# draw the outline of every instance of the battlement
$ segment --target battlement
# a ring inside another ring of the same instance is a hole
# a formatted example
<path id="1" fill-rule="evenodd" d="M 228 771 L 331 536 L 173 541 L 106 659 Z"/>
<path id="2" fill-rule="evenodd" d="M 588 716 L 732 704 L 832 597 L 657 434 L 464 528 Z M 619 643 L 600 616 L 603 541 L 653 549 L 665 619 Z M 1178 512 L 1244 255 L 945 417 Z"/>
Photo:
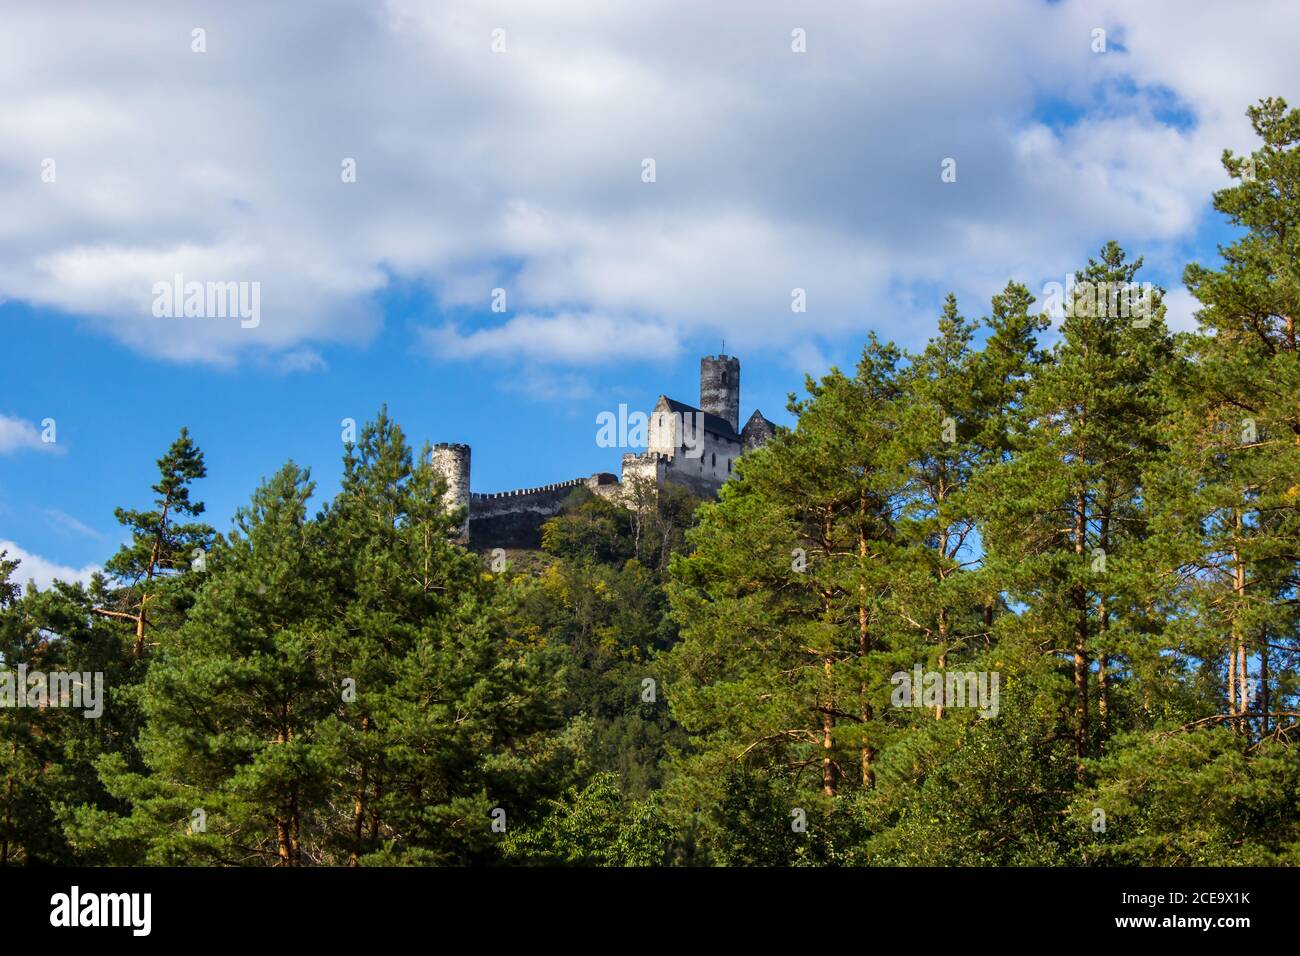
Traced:
<path id="1" fill-rule="evenodd" d="M 436 450 L 449 450 L 466 453 L 470 451 L 470 446 L 465 443 L 460 443 L 438 442 L 431 447 Z"/>
<path id="2" fill-rule="evenodd" d="M 616 482 L 612 487 L 618 488 L 615 477 L 602 472 L 587 478 L 577 478 L 536 487 L 516 489 L 494 493 L 473 493 L 469 500 L 470 534 L 471 546 L 478 549 L 497 547 L 533 549 L 541 546 L 541 527 L 546 520 L 562 512 L 565 504 L 576 489 L 586 487 L 597 493 L 608 496 L 609 481 Z"/>
<path id="3" fill-rule="evenodd" d="M 494 493 L 471 493 L 471 501 L 487 501 L 505 499 L 574 488 L 580 486 L 586 485 L 591 479 L 579 478 L 537 487 L 513 490 Z"/>
<path id="4" fill-rule="evenodd" d="M 635 462 L 640 461 L 644 462 L 659 461 L 670 462 L 674 456 L 664 452 L 654 451 L 646 451 L 638 453 L 631 452 L 623 454 L 623 461 L 625 465 L 630 461 Z"/>

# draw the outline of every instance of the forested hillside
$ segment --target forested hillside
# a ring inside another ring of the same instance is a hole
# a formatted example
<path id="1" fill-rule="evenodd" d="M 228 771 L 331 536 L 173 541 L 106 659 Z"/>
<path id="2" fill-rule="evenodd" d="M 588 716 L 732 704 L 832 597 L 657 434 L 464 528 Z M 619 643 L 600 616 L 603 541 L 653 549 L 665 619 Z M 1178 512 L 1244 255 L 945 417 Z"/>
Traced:
<path id="1" fill-rule="evenodd" d="M 976 312 L 948 297 L 927 344 L 914 352 L 870 336 L 854 369 L 832 370 L 789 400 L 796 426 L 744 457 L 716 503 L 671 490 L 619 507 L 580 488 L 544 530 L 542 552 L 481 556 L 449 541 L 461 517 L 441 510 L 439 477 L 384 409 L 345 451 L 339 495 L 319 502 L 309 473 L 290 461 L 269 476 L 224 530 L 204 523 L 202 436 L 183 431 L 158 462 L 158 482 L 116 512 L 129 539 L 92 583 L 23 590 L 23 567 L 0 556 L 0 653 L 8 670 L 103 674 L 102 716 L 64 707 L 0 707 L 0 864 L 233 865 L 1211 865 L 1300 863 L 1300 359 L 1300 112 L 1269 99 L 1249 111 L 1261 143 L 1251 156 L 1223 156 L 1234 182 L 1213 200 L 1238 233 L 1217 264 L 1189 264 L 1183 280 L 1199 304 L 1197 331 L 1170 331 L 1161 289 L 1146 282 L 1141 257 L 1110 242 L 1080 268 L 1056 323 L 1028 288 L 1013 281 Z M 942 691 L 950 674 L 971 676 L 964 700 Z"/>

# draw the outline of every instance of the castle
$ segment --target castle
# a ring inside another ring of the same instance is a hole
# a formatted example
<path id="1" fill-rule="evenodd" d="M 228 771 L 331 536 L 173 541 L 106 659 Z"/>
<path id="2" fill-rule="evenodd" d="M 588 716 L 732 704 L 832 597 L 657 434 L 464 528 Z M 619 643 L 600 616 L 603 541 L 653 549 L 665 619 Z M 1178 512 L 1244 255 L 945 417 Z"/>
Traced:
<path id="1" fill-rule="evenodd" d="M 535 548 L 540 546 L 541 523 L 561 510 L 566 499 L 580 485 L 609 500 L 628 504 L 636 486 L 659 488 L 667 484 L 682 485 L 701 498 L 713 497 L 731 474 L 735 461 L 746 451 L 762 445 L 774 435 L 776 426 L 756 409 L 741 429 L 739 425 L 740 393 L 740 362 L 735 356 L 720 355 L 701 358 L 699 408 L 661 395 L 647 420 L 645 452 L 623 454 L 620 479 L 608 472 L 537 487 L 489 494 L 472 493 L 470 489 L 471 450 L 467 444 L 441 443 L 432 448 L 432 463 L 446 481 L 444 502 L 450 510 L 463 509 L 464 519 L 457 539 L 475 548 Z"/>

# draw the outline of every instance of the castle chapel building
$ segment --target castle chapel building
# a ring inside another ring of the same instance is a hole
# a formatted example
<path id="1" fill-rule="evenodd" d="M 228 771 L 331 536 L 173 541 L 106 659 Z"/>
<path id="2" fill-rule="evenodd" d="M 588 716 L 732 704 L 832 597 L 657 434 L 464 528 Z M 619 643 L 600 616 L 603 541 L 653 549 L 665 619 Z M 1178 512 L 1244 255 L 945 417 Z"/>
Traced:
<path id="1" fill-rule="evenodd" d="M 775 433 L 775 425 L 755 409 L 743 428 L 739 428 L 740 388 L 740 362 L 736 357 L 721 355 L 701 358 L 699 407 L 661 395 L 649 416 L 646 451 L 623 455 L 620 479 L 606 472 L 540 487 L 488 494 L 470 492 L 470 446 L 463 444 L 439 444 L 434 447 L 432 460 L 447 482 L 445 502 L 449 508 L 464 509 L 465 519 L 459 538 L 475 548 L 535 548 L 540 546 L 540 524 L 560 511 L 573 490 L 582 485 L 606 499 L 627 503 L 633 485 L 646 483 L 658 488 L 670 483 L 683 486 L 702 498 L 715 497 L 742 454 L 767 442 Z"/>

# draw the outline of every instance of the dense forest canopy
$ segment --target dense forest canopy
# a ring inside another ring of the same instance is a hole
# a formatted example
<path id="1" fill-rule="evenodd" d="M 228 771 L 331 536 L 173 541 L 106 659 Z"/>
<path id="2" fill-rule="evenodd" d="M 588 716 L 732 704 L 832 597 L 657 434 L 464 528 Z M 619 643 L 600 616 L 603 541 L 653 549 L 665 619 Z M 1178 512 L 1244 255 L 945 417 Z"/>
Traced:
<path id="1" fill-rule="evenodd" d="M 763 865 L 1300 864 L 1300 352 L 1300 112 L 1273 98 L 1248 111 L 1261 142 L 1250 156 L 1223 155 L 1233 182 L 1213 204 L 1239 231 L 1217 267 L 1188 265 L 1183 280 L 1199 303 L 1197 331 L 1173 333 L 1140 259 L 1110 242 L 1079 269 L 1055 327 L 1027 287 L 1011 281 L 978 319 L 948 296 L 931 339 L 916 353 L 870 337 L 854 370 L 833 369 L 789 401 L 797 425 L 745 456 L 715 503 L 670 488 L 617 505 L 580 488 L 544 530 L 542 550 L 495 563 L 452 542 L 461 517 L 442 510 L 440 477 L 383 409 L 346 449 L 340 493 L 313 514 L 311 474 L 290 462 L 264 481 L 224 532 L 203 524 L 204 454 L 185 429 L 158 462 L 158 483 L 117 516 L 129 539 L 90 583 L 21 589 L 22 567 L 1 555 L 0 864 L 376 865 L 407 864 Z M 97 717 L 27 695 L 17 675 L 96 675 L 104 694 Z"/>

